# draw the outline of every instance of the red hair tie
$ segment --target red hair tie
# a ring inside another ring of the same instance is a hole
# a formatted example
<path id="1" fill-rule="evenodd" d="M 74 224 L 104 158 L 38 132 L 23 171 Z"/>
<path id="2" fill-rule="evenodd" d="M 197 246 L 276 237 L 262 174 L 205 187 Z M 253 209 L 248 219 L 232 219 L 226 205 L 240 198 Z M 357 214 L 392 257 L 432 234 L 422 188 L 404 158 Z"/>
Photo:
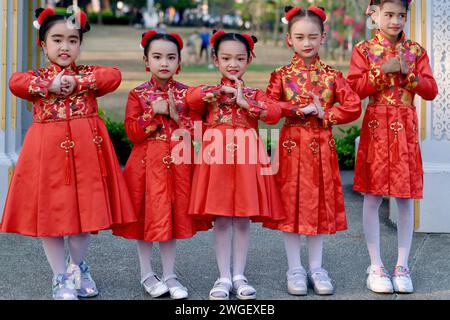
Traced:
<path id="1" fill-rule="evenodd" d="M 140 44 L 140 48 L 143 50 L 145 50 L 145 46 L 150 39 L 154 36 L 157 35 L 157 32 L 153 30 L 149 30 L 151 31 L 147 31 L 143 36 Z"/>
<path id="2" fill-rule="evenodd" d="M 285 15 L 283 19 L 283 22 L 286 23 L 290 22 L 294 16 L 298 14 L 298 13 L 303 11 L 304 10 L 300 7 L 296 6 L 297 7 L 294 7 L 287 12 L 286 11 Z"/>
<path id="3" fill-rule="evenodd" d="M 254 52 L 254 49 L 255 43 L 253 39 L 250 35 L 246 34 L 242 34 L 242 35 L 247 41 L 249 45 L 251 54 L 253 58 L 256 58 L 256 56 Z"/>
<path id="4" fill-rule="evenodd" d="M 227 33 L 223 30 L 218 30 L 220 31 L 215 32 L 212 36 L 210 40 L 210 43 L 213 48 L 214 46 L 214 45 L 217 39 L 222 36 L 226 34 Z"/>
<path id="5" fill-rule="evenodd" d="M 43 10 L 37 19 L 38 20 L 33 21 L 33 26 L 38 30 L 40 29 L 44 22 L 48 17 L 53 16 L 56 14 L 54 10 L 50 8 L 46 8 L 48 9 Z"/>
<path id="6" fill-rule="evenodd" d="M 326 23 L 327 19 L 327 16 L 324 10 L 316 6 L 310 6 L 308 9 L 308 11 L 312 12 L 319 16 L 323 22 L 324 23 Z"/>
<path id="7" fill-rule="evenodd" d="M 85 29 L 87 21 L 87 14 L 80 10 L 80 11 L 76 13 L 76 19 L 79 23 L 82 29 Z"/>
<path id="8" fill-rule="evenodd" d="M 180 50 L 183 49 L 184 45 L 183 41 L 180 35 L 176 33 L 170 33 L 169 35 L 173 37 L 177 42 L 179 44 Z"/>

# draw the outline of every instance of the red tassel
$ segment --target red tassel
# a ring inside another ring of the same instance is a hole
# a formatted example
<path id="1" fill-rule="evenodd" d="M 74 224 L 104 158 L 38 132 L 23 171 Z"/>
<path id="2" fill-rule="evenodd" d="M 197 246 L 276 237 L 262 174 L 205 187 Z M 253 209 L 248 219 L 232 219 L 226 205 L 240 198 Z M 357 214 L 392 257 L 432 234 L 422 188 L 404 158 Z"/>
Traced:
<path id="1" fill-rule="evenodd" d="M 108 176 L 106 168 L 106 164 L 102 150 L 100 146 L 98 148 L 98 155 L 100 164 L 101 174 L 102 172 L 102 177 L 104 177 L 104 178 Z"/>
<path id="2" fill-rule="evenodd" d="M 70 185 L 71 170 L 70 165 L 70 158 L 69 151 L 66 151 L 65 164 L 65 183 L 66 185 Z"/>
<path id="3" fill-rule="evenodd" d="M 399 137 L 395 136 L 394 142 L 392 146 L 391 147 L 392 159 L 392 163 L 398 163 L 399 161 L 399 149 L 398 138 Z"/>
<path id="4" fill-rule="evenodd" d="M 368 148 L 368 153 L 366 161 L 368 163 L 373 163 L 374 159 L 374 154 L 373 139 L 375 138 L 371 137 Z"/>

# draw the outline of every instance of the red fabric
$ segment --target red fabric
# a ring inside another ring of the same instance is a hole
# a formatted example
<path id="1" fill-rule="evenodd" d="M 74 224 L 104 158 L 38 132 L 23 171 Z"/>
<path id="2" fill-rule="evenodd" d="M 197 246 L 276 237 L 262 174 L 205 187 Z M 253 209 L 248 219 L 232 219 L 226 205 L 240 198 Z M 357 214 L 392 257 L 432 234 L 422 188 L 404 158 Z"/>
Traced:
<path id="1" fill-rule="evenodd" d="M 214 87 L 201 87 L 189 90 L 187 96 L 188 105 L 195 112 L 204 115 L 206 128 L 214 128 L 221 132 L 223 138 L 221 143 L 215 144 L 217 150 L 223 150 L 222 158 L 216 151 L 211 151 L 211 139 L 205 137 L 212 132 L 206 131 L 203 140 L 202 146 L 197 156 L 203 155 L 205 161 L 210 156 L 221 158 L 222 163 L 218 164 L 202 162 L 195 166 L 192 188 L 197 191 L 192 193 L 190 204 L 189 213 L 211 221 L 216 216 L 243 217 L 249 217 L 255 222 L 279 220 L 285 217 L 273 175 L 263 175 L 263 168 L 269 169 L 267 164 L 268 160 L 264 145 L 257 133 L 258 125 L 257 119 L 262 119 L 267 123 L 278 123 L 280 116 L 280 111 L 276 104 L 261 91 L 248 88 L 244 88 L 244 94 L 248 103 L 254 108 L 254 112 L 239 108 L 234 102 L 224 95 L 220 95 L 217 102 L 208 101 L 205 96 L 205 92 L 217 90 L 220 86 Z M 257 146 L 260 157 L 250 152 L 249 145 Z M 234 86 L 234 83 L 224 78 L 221 85 Z M 234 143 L 237 149 L 235 153 L 232 148 L 226 148 Z M 237 164 L 238 159 L 243 161 Z M 201 161 L 197 157 L 197 162 Z"/>
<path id="2" fill-rule="evenodd" d="M 319 58 L 315 59 L 310 66 L 306 66 L 303 61 L 298 55 L 294 55 L 291 64 L 281 68 L 273 73 L 266 93 L 273 99 L 290 102 L 283 109 L 283 114 L 286 118 L 280 137 L 277 162 L 280 166 L 276 177 L 287 218 L 277 223 L 264 223 L 265 227 L 293 233 L 309 235 L 330 234 L 347 229 L 344 201 L 335 145 L 330 125 L 347 123 L 355 120 L 361 115 L 361 102 L 357 94 L 353 92 L 346 82 L 341 72 L 335 70 L 321 62 Z M 321 121 L 314 115 L 305 116 L 297 111 L 313 102 L 309 94 L 310 91 L 319 97 L 326 112 L 325 120 Z"/>
<path id="3" fill-rule="evenodd" d="M 188 88 L 182 84 L 171 80 L 166 88 L 162 86 L 153 78 L 148 82 L 144 83 L 130 92 L 125 115 L 125 127 L 128 137 L 135 144 L 125 168 L 124 175 L 128 186 L 135 210 L 138 214 L 140 221 L 124 226 L 120 226 L 113 229 L 113 234 L 130 239 L 158 242 L 189 238 L 195 235 L 197 231 L 207 230 L 212 226 L 208 223 L 203 221 L 196 221 L 187 214 L 191 190 L 192 164 L 164 164 L 163 159 L 167 163 L 174 148 L 187 142 L 172 141 L 172 137 L 178 128 L 183 128 L 192 133 L 193 123 L 189 117 L 190 111 L 186 106 L 185 99 Z M 159 98 L 167 99 L 169 87 L 173 94 L 180 120 L 179 124 L 165 116 L 153 114 L 152 102 Z M 191 149 L 191 144 L 185 145 L 186 149 Z"/>
<path id="4" fill-rule="evenodd" d="M 105 125 L 99 117 L 95 96 L 115 90 L 120 83 L 121 77 L 120 72 L 114 68 L 98 67 L 73 66 L 66 72 L 82 76 L 79 70 L 83 70 L 83 75 L 92 79 L 95 73 L 95 91 L 76 92 L 67 98 L 60 99 L 46 91 L 42 96 L 29 85 L 38 78 L 43 89 L 59 73 L 60 68 L 51 66 L 34 72 L 17 73 L 12 76 L 10 83 L 10 90 L 17 96 L 34 102 L 34 122 L 28 130 L 13 176 L 7 198 L 0 230 L 4 232 L 12 232 L 30 236 L 40 237 L 61 236 L 108 229 L 113 225 L 137 221 L 124 179 Z M 67 154 L 60 144 L 67 139 L 74 141 L 74 148 Z M 103 140 L 99 146 L 92 141 L 100 136 Z"/>
<path id="5" fill-rule="evenodd" d="M 286 13 L 285 12 L 285 17 L 287 21 L 289 21 L 297 14 L 303 10 L 301 7 L 295 6 L 297 7 L 294 7 Z"/>
<path id="6" fill-rule="evenodd" d="M 404 35 L 396 44 L 392 45 L 379 31 L 373 39 L 361 43 L 355 47 L 352 57 L 348 79 L 350 86 L 363 98 L 369 97 L 369 102 L 363 123 L 355 170 L 354 189 L 359 192 L 403 198 L 410 198 L 421 199 L 423 195 L 423 174 L 419 140 L 418 119 L 413 101 L 416 93 L 426 100 L 433 100 L 438 93 L 437 85 L 432 73 L 427 53 L 419 44 L 405 39 Z M 403 48 L 410 71 L 408 75 L 394 74 L 385 74 L 381 71 L 381 67 L 388 59 L 397 55 L 401 47 Z"/>
<path id="7" fill-rule="evenodd" d="M 323 22 L 324 22 L 328 19 L 327 18 L 326 14 L 324 10 L 316 6 L 310 6 L 309 8 L 308 6 L 308 11 L 310 11 L 314 13 L 320 17 Z"/>

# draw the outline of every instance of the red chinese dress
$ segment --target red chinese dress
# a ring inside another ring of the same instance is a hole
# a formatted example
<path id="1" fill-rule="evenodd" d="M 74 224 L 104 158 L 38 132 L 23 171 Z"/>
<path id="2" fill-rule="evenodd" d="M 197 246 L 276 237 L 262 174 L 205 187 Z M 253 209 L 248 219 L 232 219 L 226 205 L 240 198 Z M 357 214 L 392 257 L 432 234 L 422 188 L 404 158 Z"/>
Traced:
<path id="1" fill-rule="evenodd" d="M 274 102 L 269 100 L 264 93 L 259 90 L 250 88 L 244 88 L 244 96 L 250 106 L 249 110 L 238 107 L 234 100 L 218 91 L 222 85 L 234 87 L 235 83 L 223 77 L 221 85 L 215 86 L 207 86 L 189 89 L 187 99 L 189 107 L 194 111 L 204 116 L 206 130 L 203 136 L 203 142 L 197 157 L 192 186 L 193 190 L 190 203 L 189 213 L 210 220 L 216 216 L 239 217 L 249 217 L 255 222 L 270 220 L 278 220 L 285 217 L 265 147 L 258 133 L 258 119 L 268 124 L 274 124 L 279 121 L 281 113 L 279 108 Z M 208 101 L 206 94 L 215 91 L 220 98 L 216 101 Z"/>
<path id="2" fill-rule="evenodd" d="M 190 238 L 195 235 L 197 231 L 208 230 L 210 226 L 207 222 L 195 220 L 187 214 L 191 189 L 193 153 L 192 144 L 181 138 L 182 133 L 175 130 L 184 129 L 186 134 L 191 135 L 193 128 L 193 121 L 190 116 L 185 100 L 188 87 L 171 79 L 165 88 L 153 78 L 131 91 L 127 103 L 125 119 L 125 127 L 128 137 L 135 144 L 125 167 L 124 174 L 135 209 L 139 217 L 139 221 L 125 226 L 120 226 L 113 229 L 113 234 L 130 239 L 141 240 L 149 242 L 163 242 L 178 239 Z M 168 100 L 168 92 L 169 88 L 173 94 L 179 117 L 179 124 L 166 115 L 154 114 L 152 103 L 158 99 Z M 186 161 L 181 161 L 184 156 L 183 151 L 171 153 L 176 146 L 180 147 L 184 143 L 185 150 L 190 150 L 192 156 Z"/>
<path id="3" fill-rule="evenodd" d="M 426 100 L 433 100 L 438 92 L 437 84 L 433 77 L 427 53 L 420 45 L 410 40 L 406 40 L 404 33 L 397 43 L 392 44 L 379 31 L 373 39 L 358 44 L 353 51 L 348 79 L 349 84 L 359 95 L 362 99 L 369 97 L 369 104 L 366 111 L 361 131 L 361 135 L 355 170 L 354 190 L 375 195 L 421 199 L 423 195 L 423 177 L 422 162 L 419 141 L 418 119 L 413 101 L 416 93 Z M 410 70 L 406 76 L 399 73 L 393 74 L 384 74 L 381 67 L 387 60 L 398 55 L 402 47 Z"/>
<path id="4" fill-rule="evenodd" d="M 361 101 L 357 94 L 349 87 L 340 71 L 335 70 L 322 62 L 318 55 L 308 67 L 296 53 L 289 65 L 280 68 L 272 74 L 267 93 L 271 98 L 282 101 L 290 101 L 289 107 L 282 107 L 283 116 L 287 119 L 282 129 L 279 144 L 279 170 L 276 176 L 287 218 L 275 224 L 271 223 L 264 224 L 264 226 L 286 232 L 308 235 L 331 234 L 347 229 L 344 201 L 335 143 L 332 132 L 332 125 L 348 123 L 357 119 L 361 113 Z M 308 93 L 313 93 L 320 98 L 325 114 L 323 121 L 313 115 L 304 115 L 300 109 L 314 102 Z"/>
<path id="5" fill-rule="evenodd" d="M 52 63 L 49 67 L 25 73 L 14 73 L 10 80 L 10 89 L 14 95 L 33 102 L 33 123 L 28 130 L 13 176 L 7 198 L 0 230 L 36 237 L 52 237 L 70 235 L 109 229 L 112 225 L 137 221 L 124 179 L 104 122 L 99 118 L 96 98 L 114 91 L 120 85 L 121 75 L 119 70 L 109 67 L 71 65 L 65 69 L 65 75 L 73 75 L 78 83 L 75 91 L 69 97 L 58 97 L 47 89 L 62 68 Z"/>

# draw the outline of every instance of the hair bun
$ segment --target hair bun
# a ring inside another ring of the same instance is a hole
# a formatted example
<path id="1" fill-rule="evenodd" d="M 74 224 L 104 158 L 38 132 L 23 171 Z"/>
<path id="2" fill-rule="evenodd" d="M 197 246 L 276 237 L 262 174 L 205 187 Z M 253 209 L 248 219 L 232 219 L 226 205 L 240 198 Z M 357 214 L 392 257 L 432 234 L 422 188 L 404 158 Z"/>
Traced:
<path id="1" fill-rule="evenodd" d="M 295 7 L 292 6 L 286 6 L 284 10 L 285 12 L 286 13 L 287 13 Z"/>
<path id="2" fill-rule="evenodd" d="M 35 10 L 35 17 L 38 18 L 39 18 L 39 17 L 44 10 L 45 12 L 45 9 L 43 8 L 39 8 Z"/>
<path id="3" fill-rule="evenodd" d="M 254 43 L 256 44 L 258 41 L 257 37 L 253 35 L 251 37 Z"/>

